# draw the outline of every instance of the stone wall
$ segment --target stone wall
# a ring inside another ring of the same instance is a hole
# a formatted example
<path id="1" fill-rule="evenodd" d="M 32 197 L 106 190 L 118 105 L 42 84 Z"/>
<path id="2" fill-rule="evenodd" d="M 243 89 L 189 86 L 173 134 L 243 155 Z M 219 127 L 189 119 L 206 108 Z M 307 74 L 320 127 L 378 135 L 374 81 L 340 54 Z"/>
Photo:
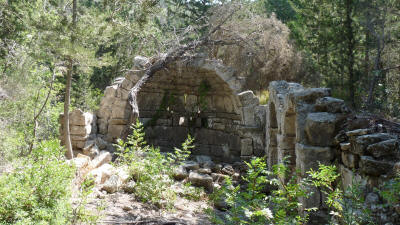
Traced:
<path id="1" fill-rule="evenodd" d="M 146 138 L 149 143 L 159 147 L 164 151 L 171 151 L 175 147 L 179 147 L 189 133 L 195 137 L 195 143 L 196 147 L 192 154 L 207 155 L 212 156 L 215 160 L 226 161 L 237 161 L 242 158 L 246 159 L 255 155 L 260 156 L 264 155 L 265 143 L 265 124 L 266 106 L 259 105 L 259 101 L 252 91 L 242 90 L 243 78 L 237 76 L 234 70 L 221 64 L 220 61 L 206 59 L 200 56 L 178 62 L 159 72 L 142 87 L 137 97 L 139 120 L 145 125 Z M 129 126 L 134 120 L 128 100 L 129 91 L 143 74 L 142 67 L 148 63 L 148 59 L 141 57 L 135 57 L 136 70 L 123 78 L 118 78 L 111 86 L 107 87 L 97 114 L 98 133 L 109 143 L 115 142 L 119 138 L 124 138 L 130 133 Z"/>

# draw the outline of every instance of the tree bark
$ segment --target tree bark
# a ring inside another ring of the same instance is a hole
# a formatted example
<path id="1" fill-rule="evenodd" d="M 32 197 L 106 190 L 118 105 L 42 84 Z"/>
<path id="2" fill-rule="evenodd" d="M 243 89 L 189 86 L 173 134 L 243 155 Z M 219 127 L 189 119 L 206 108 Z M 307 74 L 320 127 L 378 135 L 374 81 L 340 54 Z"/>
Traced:
<path id="1" fill-rule="evenodd" d="M 68 57 L 68 68 L 66 76 L 67 76 L 66 83 L 65 92 L 64 113 L 64 132 L 65 144 L 67 149 L 66 156 L 68 159 L 72 159 L 74 156 L 71 142 L 69 120 L 69 116 L 70 96 L 71 86 L 73 71 L 73 61 L 72 56 Z M 72 47 L 74 47 L 75 38 L 74 34 L 76 25 L 77 11 L 77 0 L 73 0 L 72 21 L 72 30 L 71 39 Z"/>
<path id="2" fill-rule="evenodd" d="M 346 10 L 345 29 L 346 29 L 347 49 L 347 60 L 348 73 L 349 77 L 348 81 L 349 93 L 349 99 L 352 107 L 355 107 L 355 80 L 356 82 L 354 71 L 354 49 L 355 45 L 354 38 L 352 23 L 353 23 L 352 17 L 353 9 L 353 0 L 346 0 L 346 7 L 345 5 Z"/>

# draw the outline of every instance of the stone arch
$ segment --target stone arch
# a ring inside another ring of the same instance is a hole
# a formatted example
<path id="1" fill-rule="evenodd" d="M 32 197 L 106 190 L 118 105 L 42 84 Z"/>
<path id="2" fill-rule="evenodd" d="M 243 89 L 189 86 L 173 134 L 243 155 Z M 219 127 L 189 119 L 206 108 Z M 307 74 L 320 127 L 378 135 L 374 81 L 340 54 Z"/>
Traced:
<path id="1" fill-rule="evenodd" d="M 237 76 L 232 68 L 223 66 L 220 61 L 207 59 L 200 57 L 196 57 L 189 60 L 176 62 L 164 70 L 159 72 L 144 84 L 137 96 L 137 101 L 139 109 L 139 119 L 146 124 L 147 141 L 156 146 L 160 146 L 162 150 L 171 150 L 182 143 L 189 132 L 195 136 L 197 146 L 194 153 L 211 156 L 222 161 L 234 161 L 254 155 L 263 155 L 264 149 L 265 106 L 259 106 L 259 100 L 251 91 L 242 92 L 242 80 Z M 131 108 L 127 101 L 129 91 L 142 75 L 139 70 L 128 75 L 124 78 L 117 79 L 113 85 L 107 87 L 98 112 L 98 125 L 100 133 L 106 136 L 107 141 L 114 142 L 118 138 L 124 137 L 128 134 L 131 121 Z"/>

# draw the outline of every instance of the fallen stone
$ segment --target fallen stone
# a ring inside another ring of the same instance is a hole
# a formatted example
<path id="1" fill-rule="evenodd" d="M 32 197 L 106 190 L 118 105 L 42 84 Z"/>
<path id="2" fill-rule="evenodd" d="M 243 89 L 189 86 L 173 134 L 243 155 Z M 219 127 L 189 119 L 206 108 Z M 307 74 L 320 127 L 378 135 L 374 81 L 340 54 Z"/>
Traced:
<path id="1" fill-rule="evenodd" d="M 128 169 L 125 165 L 124 167 L 118 167 L 116 170 L 116 174 L 117 174 L 119 178 L 121 183 L 124 184 L 129 180 L 130 176 L 129 171 L 128 173 Z"/>
<path id="2" fill-rule="evenodd" d="M 214 182 L 220 183 L 224 181 L 228 176 L 226 175 L 221 174 L 217 173 L 211 173 L 211 176 Z"/>
<path id="3" fill-rule="evenodd" d="M 390 173 L 393 169 L 394 163 L 385 161 L 379 161 L 369 156 L 361 156 L 359 165 L 362 172 L 369 175 L 378 176 Z"/>
<path id="4" fill-rule="evenodd" d="M 198 186 L 204 187 L 207 191 L 212 192 L 213 188 L 213 180 L 211 176 L 206 174 L 202 174 L 195 172 L 190 172 L 189 176 L 189 180 L 193 185 Z"/>
<path id="5" fill-rule="evenodd" d="M 185 161 L 183 165 L 184 168 L 188 170 L 196 170 L 200 168 L 199 163 L 192 161 Z"/>
<path id="6" fill-rule="evenodd" d="M 209 168 L 200 168 L 196 171 L 199 173 L 206 174 L 211 174 L 212 172 L 213 171 Z"/>
<path id="7" fill-rule="evenodd" d="M 178 166 L 178 167 L 174 169 L 173 174 L 174 179 L 178 180 L 182 180 L 188 177 L 188 174 L 185 167 L 183 166 Z"/>
<path id="8" fill-rule="evenodd" d="M 102 150 L 103 150 L 107 148 L 107 142 L 102 139 L 101 137 L 97 137 L 95 143 L 101 151 Z"/>
<path id="9" fill-rule="evenodd" d="M 224 174 L 230 175 L 232 176 L 235 172 L 235 171 L 232 166 L 233 165 L 227 164 L 222 168 L 221 172 Z"/>
<path id="10" fill-rule="evenodd" d="M 373 130 L 371 129 L 356 129 L 358 130 L 354 130 L 346 132 L 346 135 L 349 137 L 355 136 L 359 136 L 369 134 L 373 132 Z"/>
<path id="11" fill-rule="evenodd" d="M 93 144 L 88 147 L 84 148 L 83 149 L 83 154 L 90 157 L 92 159 L 99 155 L 100 150 L 99 149 L 97 145 L 93 143 Z"/>
<path id="12" fill-rule="evenodd" d="M 98 168 L 91 170 L 87 176 L 88 177 L 90 177 L 94 179 L 94 181 L 97 185 L 102 184 L 112 175 L 115 174 L 115 169 L 112 165 L 108 164 L 104 164 Z"/>
<path id="13" fill-rule="evenodd" d="M 85 157 L 77 157 L 70 160 L 70 162 L 75 166 L 77 170 L 80 170 L 85 167 L 88 166 L 90 159 L 89 159 Z"/>
<path id="14" fill-rule="evenodd" d="M 394 138 L 393 136 L 387 133 L 374 133 L 376 134 L 361 135 L 363 136 L 354 137 L 350 138 L 351 147 L 350 151 L 355 154 L 362 155 L 364 155 L 366 150 L 369 145 Z"/>
<path id="15" fill-rule="evenodd" d="M 100 166 L 105 164 L 111 162 L 112 157 L 110 153 L 106 151 L 101 151 L 98 156 L 97 156 L 91 161 L 91 165 L 89 165 L 93 168 L 97 168 L 100 167 Z"/>
<path id="16" fill-rule="evenodd" d="M 102 190 L 106 191 L 108 193 L 113 193 L 117 192 L 120 186 L 121 186 L 121 182 L 118 176 L 119 175 L 114 174 L 104 183 L 101 189 Z"/>
<path id="17" fill-rule="evenodd" d="M 391 156 L 395 158 L 399 158 L 399 154 L 400 152 L 399 147 L 399 143 L 397 139 L 391 139 L 384 141 L 373 144 L 368 146 L 367 148 L 367 152 L 373 155 L 374 157 L 378 158 L 386 156 Z"/>

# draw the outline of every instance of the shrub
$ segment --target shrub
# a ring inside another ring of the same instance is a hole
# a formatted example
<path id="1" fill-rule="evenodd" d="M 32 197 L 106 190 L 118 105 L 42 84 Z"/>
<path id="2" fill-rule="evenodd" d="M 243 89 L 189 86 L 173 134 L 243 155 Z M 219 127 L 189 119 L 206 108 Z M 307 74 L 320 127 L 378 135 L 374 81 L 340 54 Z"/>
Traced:
<path id="1" fill-rule="evenodd" d="M 190 156 L 191 150 L 194 146 L 192 144 L 194 139 L 189 136 L 186 141 L 182 144 L 182 148 L 175 148 L 175 153 L 162 154 L 159 149 L 148 145 L 144 140 L 144 129 L 142 124 L 138 121 L 132 125 L 133 134 L 129 135 L 126 142 L 119 140 L 117 145 L 118 163 L 128 165 L 130 176 L 135 180 L 136 184 L 134 188 L 135 194 L 141 201 L 151 203 L 161 208 L 170 208 L 172 207 L 177 196 L 177 191 L 171 187 L 174 183 L 172 176 L 173 170 L 180 164 Z M 190 198 L 198 199 L 200 195 L 198 190 L 189 190 L 188 187 L 184 188 L 184 195 Z"/>
<path id="2" fill-rule="evenodd" d="M 266 171 L 266 164 L 264 158 L 253 158 L 250 163 L 246 163 L 248 167 L 247 174 L 241 178 L 246 182 L 246 188 L 242 191 L 239 185 L 234 186 L 231 179 L 227 178 L 224 186 L 213 194 L 212 198 L 214 202 L 221 201 L 226 201 L 228 207 L 228 211 L 224 218 L 220 218 L 211 212 L 212 219 L 215 223 L 220 224 L 300 224 L 306 221 L 306 217 L 300 217 L 297 211 L 299 206 L 298 198 L 302 196 L 306 196 L 306 193 L 296 181 L 295 175 L 287 182 L 284 181 L 289 171 L 287 167 L 283 164 L 274 165 L 273 172 Z M 268 184 L 282 188 L 276 188 L 272 190 L 269 196 L 266 195 L 266 189 Z M 278 178 L 269 179 L 273 175 Z"/>
<path id="3" fill-rule="evenodd" d="M 66 164 L 62 156 L 63 152 L 57 141 L 52 140 L 43 142 L 35 149 L 29 157 L 23 159 L 20 167 L 16 168 L 13 172 L 0 176 L 0 224 L 67 224 L 72 214 L 72 208 L 69 200 L 71 196 L 71 183 L 73 175 L 73 168 Z"/>

